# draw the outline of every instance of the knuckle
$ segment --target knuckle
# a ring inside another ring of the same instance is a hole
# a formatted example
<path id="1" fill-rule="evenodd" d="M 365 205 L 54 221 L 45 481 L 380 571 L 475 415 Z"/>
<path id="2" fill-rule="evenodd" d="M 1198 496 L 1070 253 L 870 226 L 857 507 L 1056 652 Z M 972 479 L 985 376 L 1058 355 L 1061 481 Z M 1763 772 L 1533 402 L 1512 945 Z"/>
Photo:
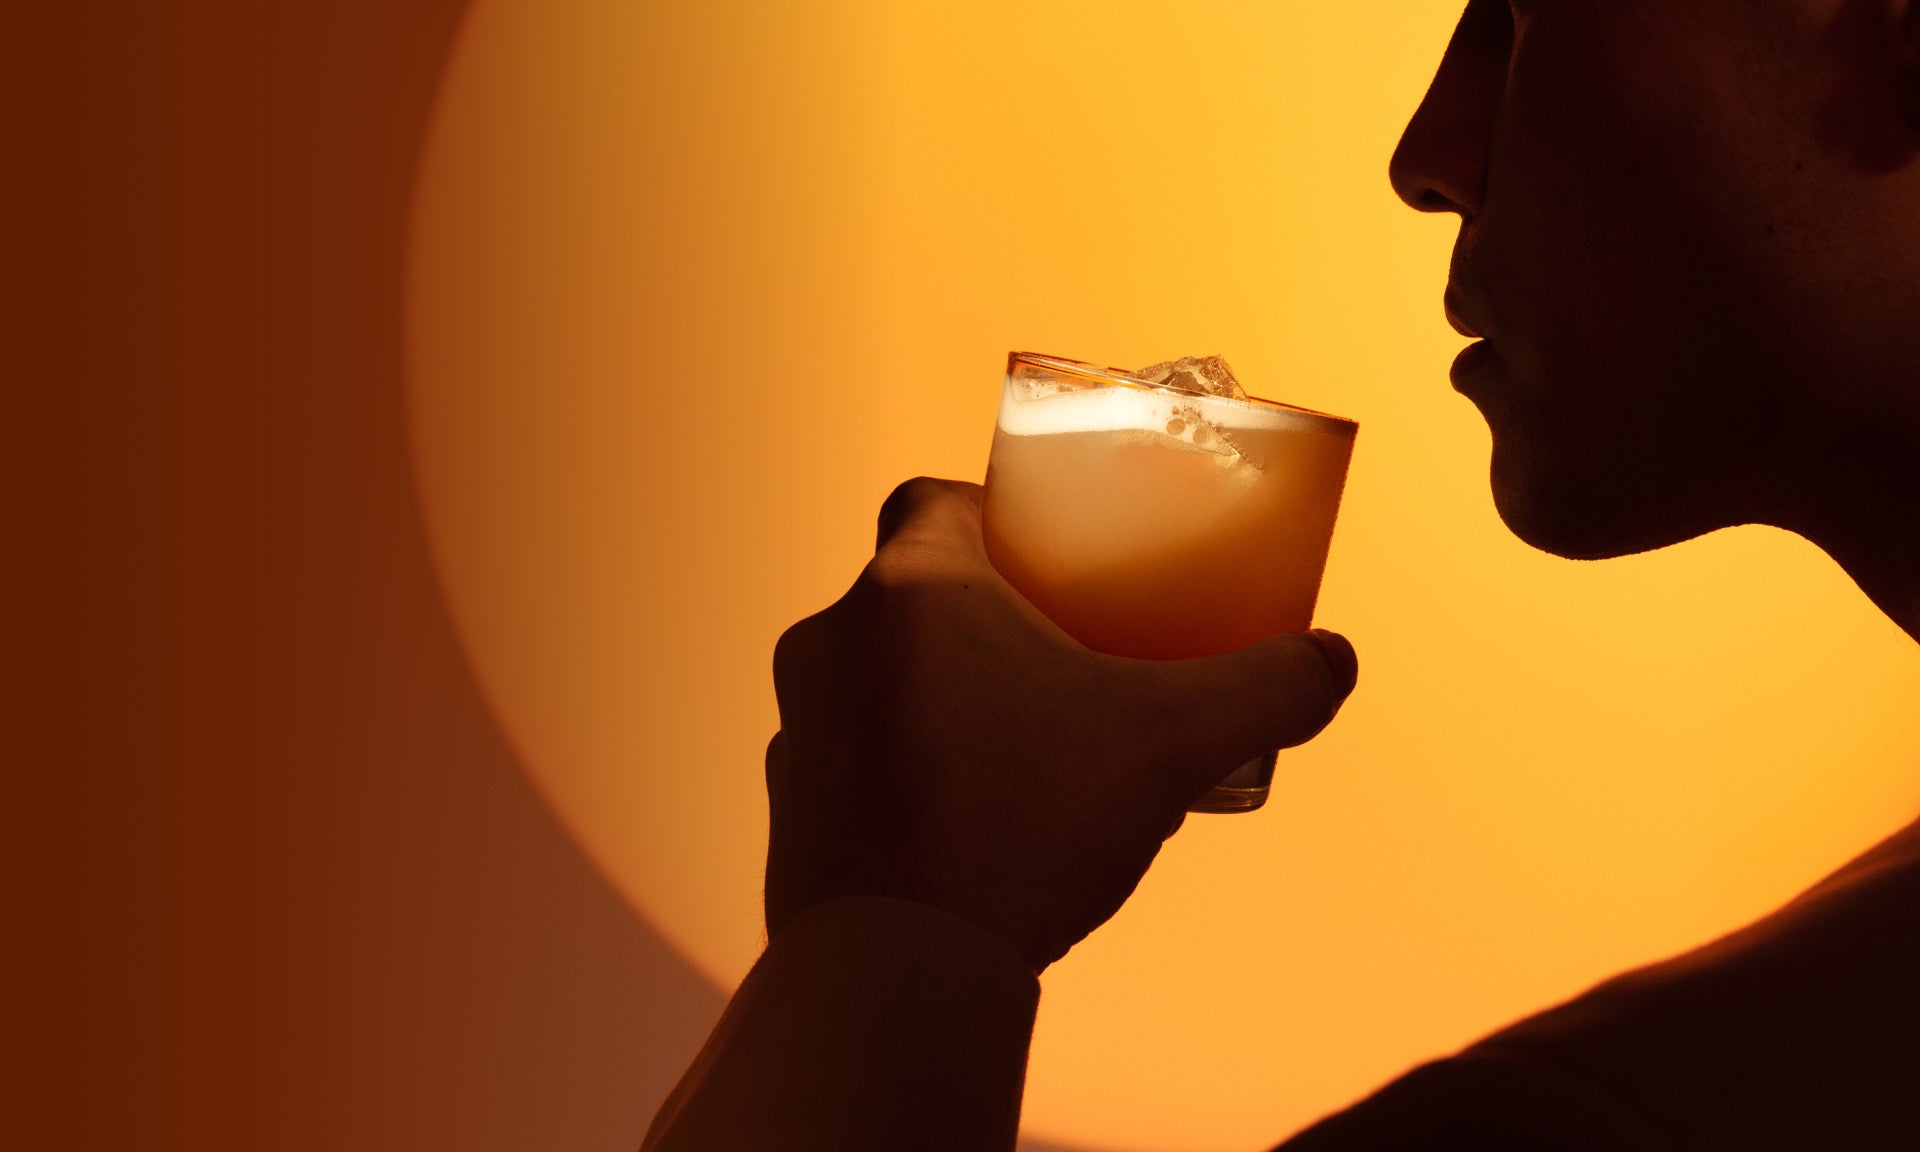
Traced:
<path id="1" fill-rule="evenodd" d="M 916 476 L 897 485 L 883 502 L 879 512 L 877 545 L 883 546 L 920 509 L 936 498 L 944 488 L 939 480 L 925 476 Z"/>
<path id="2" fill-rule="evenodd" d="M 936 478 L 924 475 L 918 475 L 902 482 L 896 486 L 888 498 L 889 502 L 898 501 L 905 503 L 909 509 L 923 503 L 944 490 L 944 483 Z"/>
<path id="3" fill-rule="evenodd" d="M 803 619 L 788 627 L 776 640 L 773 653 L 773 673 L 776 687 L 793 681 L 804 673 L 810 665 L 817 662 L 820 649 L 820 629 L 824 626 L 818 614 Z"/>

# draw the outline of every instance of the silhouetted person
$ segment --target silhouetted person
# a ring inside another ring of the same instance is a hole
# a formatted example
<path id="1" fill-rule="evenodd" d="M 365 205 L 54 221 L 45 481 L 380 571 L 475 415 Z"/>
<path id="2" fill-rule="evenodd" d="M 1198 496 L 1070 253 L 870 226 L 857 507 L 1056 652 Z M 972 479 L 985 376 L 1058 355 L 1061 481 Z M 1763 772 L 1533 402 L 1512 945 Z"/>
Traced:
<path id="1" fill-rule="evenodd" d="M 1910 636 L 1920 628 L 1920 0 L 1473 0 L 1392 162 L 1393 186 L 1412 207 L 1461 217 L 1447 298 L 1455 323 L 1486 339 L 1455 366 L 1455 382 L 1493 429 L 1492 484 L 1502 518 L 1523 540 L 1565 557 L 1606 557 L 1661 547 L 1725 526 L 1765 522 L 1823 547 Z M 1333 634 L 1286 635 L 1217 659 L 1150 664 L 1107 658 L 1077 647 L 1007 587 L 983 558 L 974 485 L 924 480 L 904 484 L 883 507 L 876 556 L 842 600 L 788 630 L 774 657 L 782 727 L 766 755 L 772 822 L 766 897 L 770 945 L 648 1137 L 648 1149 L 1011 1148 L 1039 973 L 1125 901 L 1188 804 L 1241 760 L 1310 737 L 1332 716 L 1356 676 L 1351 650 Z M 1914 824 L 1760 923 L 1683 957 L 1634 972 L 1411 1074 L 1287 1143 L 1286 1149 L 1920 1149 L 1920 823 Z"/>

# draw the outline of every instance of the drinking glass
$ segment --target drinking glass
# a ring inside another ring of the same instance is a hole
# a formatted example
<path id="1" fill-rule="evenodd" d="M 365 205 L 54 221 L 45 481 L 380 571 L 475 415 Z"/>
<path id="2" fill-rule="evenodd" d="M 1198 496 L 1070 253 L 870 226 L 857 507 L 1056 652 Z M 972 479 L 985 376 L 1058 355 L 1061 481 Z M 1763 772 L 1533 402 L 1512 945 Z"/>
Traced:
<path id="1" fill-rule="evenodd" d="M 1011 353 L 988 469 L 983 514 L 986 548 L 995 567 L 1044 614 L 1088 648 L 1120 656 L 1154 659 L 1192 658 L 1228 652 L 1275 634 L 1309 628 L 1357 427 L 1352 421 L 1265 400 L 1214 395 L 1133 379 L 1125 371 L 1052 356 Z M 1235 769 L 1189 810 L 1197 812 L 1245 812 L 1260 808 L 1268 796 L 1276 755 L 1270 752 Z"/>

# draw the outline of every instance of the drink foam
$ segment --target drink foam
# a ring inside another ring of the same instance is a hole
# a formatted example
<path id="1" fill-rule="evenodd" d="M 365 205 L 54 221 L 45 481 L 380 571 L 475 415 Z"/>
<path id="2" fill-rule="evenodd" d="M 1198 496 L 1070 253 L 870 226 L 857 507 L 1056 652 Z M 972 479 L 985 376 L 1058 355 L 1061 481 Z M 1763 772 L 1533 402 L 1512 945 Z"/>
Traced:
<path id="1" fill-rule="evenodd" d="M 1049 386 L 1051 382 L 1008 381 L 999 416 L 999 429 L 1010 435 L 1036 435 L 1133 429 L 1166 433 L 1169 422 L 1196 414 L 1204 423 L 1221 428 L 1270 428 L 1294 422 L 1295 414 L 1280 408 L 1257 407 L 1241 402 L 1158 387 L 1117 385 L 1085 388 Z M 1303 422 L 1312 419 L 1301 414 Z"/>
<path id="2" fill-rule="evenodd" d="M 1184 358 L 1152 365 L 1134 372 L 1033 356 L 1022 362 L 1018 353 L 1012 357 L 998 419 L 999 431 L 1012 436 L 1138 431 L 1179 440 L 1192 446 L 1236 456 L 1232 433 L 1247 430 L 1325 434 L 1331 430 L 1352 436 L 1352 422 L 1253 398 L 1242 389 L 1224 360 L 1218 356 Z"/>
<path id="3" fill-rule="evenodd" d="M 1051 382 L 1009 381 L 999 418 L 999 429 L 1008 435 L 1025 436 L 1072 433 L 1137 431 L 1225 458 L 1234 463 L 1249 463 L 1233 442 L 1229 428 L 1250 428 L 1256 424 L 1245 407 L 1204 395 L 1144 386 L 1117 385 L 1087 388 L 1060 387 Z"/>

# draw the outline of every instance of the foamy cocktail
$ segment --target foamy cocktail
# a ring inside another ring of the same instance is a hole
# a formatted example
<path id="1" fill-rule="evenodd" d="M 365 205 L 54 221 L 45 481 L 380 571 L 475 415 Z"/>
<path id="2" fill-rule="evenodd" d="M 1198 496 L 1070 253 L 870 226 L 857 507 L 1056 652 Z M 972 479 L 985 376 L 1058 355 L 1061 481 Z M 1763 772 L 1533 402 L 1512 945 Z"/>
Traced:
<path id="1" fill-rule="evenodd" d="M 983 518 L 987 553 L 998 570 L 1041 611 L 1079 642 L 1101 652 L 1137 658 L 1176 659 L 1225 653 L 1269 636 L 1309 628 L 1357 427 L 1352 421 L 1246 396 L 1218 358 L 1176 360 L 1134 373 L 1050 356 L 1014 352 L 1009 366 L 989 463 Z M 1251 811 L 1266 800 L 1274 759 L 1270 754 L 1237 769 L 1192 810 Z"/>

